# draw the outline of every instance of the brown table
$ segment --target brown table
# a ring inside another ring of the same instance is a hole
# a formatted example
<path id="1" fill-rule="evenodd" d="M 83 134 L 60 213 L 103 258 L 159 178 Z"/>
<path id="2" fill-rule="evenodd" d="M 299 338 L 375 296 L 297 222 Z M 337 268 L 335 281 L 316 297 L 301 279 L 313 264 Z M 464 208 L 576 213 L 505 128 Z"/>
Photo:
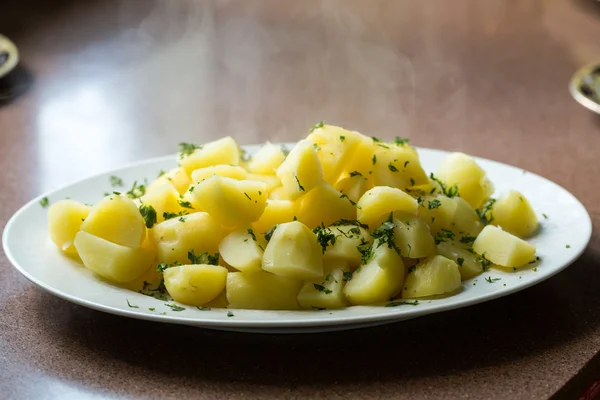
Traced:
<path id="1" fill-rule="evenodd" d="M 22 63 L 32 78 L 30 90 L 0 109 L 0 229 L 21 205 L 41 192 L 138 159 L 172 153 L 179 141 L 203 142 L 229 133 L 242 143 L 295 140 L 321 118 L 377 137 L 410 136 L 416 145 L 462 151 L 512 164 L 551 178 L 578 196 L 599 224 L 600 119 L 572 101 L 567 91 L 567 82 L 578 67 L 600 57 L 600 5 L 591 0 L 354 1 L 342 0 L 301 1 L 66 0 L 56 1 L 8 0 L 0 8 L 0 32 L 10 36 L 20 48 Z M 507 298 L 447 313 L 376 328 L 327 334 L 274 336 L 227 333 L 131 320 L 94 311 L 57 299 L 33 286 L 0 256 L 0 398 L 18 399 L 127 397 L 132 398 L 511 398 L 574 398 L 600 376 L 600 240 L 596 229 L 589 248 L 578 262 L 547 282 Z"/>

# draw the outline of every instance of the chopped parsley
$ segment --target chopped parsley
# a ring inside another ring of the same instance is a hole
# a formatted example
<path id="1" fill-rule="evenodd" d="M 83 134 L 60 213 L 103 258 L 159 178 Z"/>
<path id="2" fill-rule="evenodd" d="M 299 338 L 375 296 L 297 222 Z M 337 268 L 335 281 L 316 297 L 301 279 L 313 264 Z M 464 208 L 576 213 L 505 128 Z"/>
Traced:
<path id="1" fill-rule="evenodd" d="M 411 161 L 405 161 L 403 167 L 406 168 L 407 166 L 410 162 Z"/>
<path id="2" fill-rule="evenodd" d="M 129 301 L 130 300 L 126 299 L 127 303 L 130 308 L 138 308 L 140 307 L 136 305 L 132 305 Z"/>
<path id="3" fill-rule="evenodd" d="M 273 234 L 277 227 L 277 225 L 275 225 L 269 230 L 263 234 L 266 241 L 270 241 Z"/>
<path id="4" fill-rule="evenodd" d="M 283 154 L 287 157 L 289 155 L 290 151 L 290 149 L 288 149 L 285 145 L 281 145 L 281 150 Z"/>
<path id="5" fill-rule="evenodd" d="M 127 196 L 133 199 L 135 199 L 143 196 L 146 192 L 146 186 L 145 184 L 141 185 L 143 184 L 138 185 L 136 180 L 134 182 L 131 189 L 127 192 L 126 193 Z"/>
<path id="6" fill-rule="evenodd" d="M 116 186 L 123 186 L 123 182 L 121 178 L 113 175 L 109 178 L 111 186 L 115 187 Z"/>
<path id="7" fill-rule="evenodd" d="M 466 234 L 460 238 L 460 242 L 466 244 L 473 244 L 476 238 L 476 237 L 469 234 Z"/>
<path id="8" fill-rule="evenodd" d="M 339 198 L 346 199 L 352 204 L 350 205 L 356 206 L 358 207 L 356 208 L 361 208 L 356 205 L 358 204 L 357 203 L 350 199 L 347 195 L 342 193 Z"/>
<path id="9" fill-rule="evenodd" d="M 350 281 L 352 278 L 353 273 L 349 271 L 344 271 L 343 274 L 343 280 L 346 281 Z"/>
<path id="10" fill-rule="evenodd" d="M 350 177 L 359 176 L 363 176 L 362 173 L 361 173 L 357 171 L 353 171 L 349 173 Z"/>
<path id="11" fill-rule="evenodd" d="M 407 273 L 409 273 L 409 274 L 415 271 L 416 270 L 416 266 L 414 265 L 412 266 L 411 266 L 407 269 Z"/>
<path id="12" fill-rule="evenodd" d="M 328 294 L 332 293 L 332 291 L 324 286 L 325 285 L 317 284 L 313 284 L 314 288 L 318 291 L 323 292 L 326 294 Z"/>
<path id="13" fill-rule="evenodd" d="M 195 186 L 194 185 L 190 185 L 189 190 L 188 188 L 189 193 L 193 193 L 193 192 L 195 188 Z"/>
<path id="14" fill-rule="evenodd" d="M 324 126 L 324 122 L 323 120 L 319 122 L 312 126 L 309 130 L 310 133 L 314 132 L 317 129 L 323 128 Z"/>
<path id="15" fill-rule="evenodd" d="M 455 236 L 455 234 L 453 231 L 443 228 L 437 234 L 435 237 L 435 243 L 436 245 L 450 240 L 454 240 Z"/>
<path id="16" fill-rule="evenodd" d="M 252 200 L 250 196 L 245 192 L 244 191 L 244 195 L 250 200 Z"/>
<path id="17" fill-rule="evenodd" d="M 247 231 L 247 233 L 251 236 L 252 240 L 256 242 L 257 241 L 256 236 L 254 232 L 251 228 L 248 228 Z"/>
<path id="18" fill-rule="evenodd" d="M 475 261 L 481 264 L 483 272 L 487 271 L 490 267 L 492 264 L 492 262 L 485 257 L 485 253 L 480 256 L 482 257 L 477 257 Z M 517 269 L 513 267 L 513 271 Z"/>
<path id="19" fill-rule="evenodd" d="M 489 277 L 484 279 L 489 283 L 493 283 L 497 281 L 501 280 L 501 278 L 495 278 Z"/>
<path id="20" fill-rule="evenodd" d="M 49 203 L 49 201 L 48 197 L 44 197 L 40 200 L 39 204 L 44 208 L 48 207 Z"/>
<path id="21" fill-rule="evenodd" d="M 170 308 L 171 308 L 172 311 L 174 311 L 178 312 L 186 310 L 187 309 L 178 305 L 174 304 L 165 303 L 166 306 Z"/>
<path id="22" fill-rule="evenodd" d="M 157 177 L 160 177 L 166 174 L 166 173 L 165 171 L 161 169 L 159 172 Z"/>
<path id="23" fill-rule="evenodd" d="M 361 223 L 357 220 L 356 220 L 341 219 L 337 221 L 332 223 L 331 226 L 335 226 L 352 225 L 365 229 L 369 230 L 369 226 L 366 224 Z"/>
<path id="24" fill-rule="evenodd" d="M 459 267 L 462 267 L 464 263 L 464 258 L 460 257 L 457 258 L 457 263 Z"/>
<path id="25" fill-rule="evenodd" d="M 239 148 L 240 156 L 242 161 L 245 162 L 250 162 L 252 159 L 252 155 L 248 154 L 248 153 L 245 149 L 241 148 Z"/>
<path id="26" fill-rule="evenodd" d="M 448 188 L 446 184 L 435 176 L 432 172 L 430 175 L 430 179 L 438 183 L 440 186 L 442 190 L 443 194 L 450 198 L 460 196 L 459 194 L 458 187 L 457 185 L 453 185 L 452 187 Z"/>
<path id="27" fill-rule="evenodd" d="M 298 185 L 300 191 L 305 191 L 304 187 L 301 184 L 297 175 L 296 174 L 295 179 Z"/>
<path id="28" fill-rule="evenodd" d="M 392 172 L 397 172 L 399 171 L 392 163 L 391 161 L 388 166 L 388 169 Z"/>
<path id="29" fill-rule="evenodd" d="M 487 202 L 480 208 L 475 210 L 480 219 L 483 224 L 488 225 L 494 220 L 493 211 L 492 211 L 494 203 L 495 203 L 497 199 L 491 198 L 487 200 Z"/>
<path id="30" fill-rule="evenodd" d="M 431 210 L 435 209 L 441 206 L 442 205 L 440 201 L 441 200 L 435 199 L 428 202 L 428 209 Z"/>
<path id="31" fill-rule="evenodd" d="M 378 228 L 371 233 L 374 238 L 379 240 L 378 247 L 386 243 L 389 249 L 394 249 L 399 255 L 401 252 L 395 242 L 394 237 L 394 233 L 395 225 L 393 222 L 393 213 L 390 213 L 388 219 Z"/>
<path id="32" fill-rule="evenodd" d="M 408 138 L 404 138 L 397 136 L 396 136 L 393 141 L 394 144 L 401 146 L 403 146 L 409 143 L 410 139 Z"/>
<path id="33" fill-rule="evenodd" d="M 408 305 L 417 306 L 419 303 L 418 299 L 413 301 L 393 301 L 385 305 L 385 307 L 395 307 L 403 305 Z"/>
<path id="34" fill-rule="evenodd" d="M 544 219 L 548 219 L 548 217 L 544 212 L 542 215 Z"/>
<path id="35" fill-rule="evenodd" d="M 181 207 L 189 209 L 195 209 L 189 201 L 179 200 L 178 202 Z"/>
<path id="36" fill-rule="evenodd" d="M 192 154 L 195 150 L 203 148 L 200 146 L 198 146 L 194 144 L 182 142 L 178 144 L 178 145 L 180 149 L 180 159 L 182 159 L 186 156 L 188 156 Z"/>
<path id="37" fill-rule="evenodd" d="M 146 227 L 149 229 L 153 227 L 157 222 L 157 213 L 153 206 L 149 205 L 142 204 L 139 208 L 140 213 L 142 216 L 145 222 Z"/>
<path id="38" fill-rule="evenodd" d="M 324 254 L 326 250 L 329 245 L 334 245 L 337 239 L 338 235 L 335 235 L 330 228 L 326 228 L 322 222 L 321 225 L 314 229 L 313 231 L 316 235 L 317 242 L 319 243 L 322 249 L 322 253 Z"/>
<path id="39" fill-rule="evenodd" d="M 374 136 L 370 137 L 372 138 L 373 142 L 378 143 L 382 142 L 382 140 Z"/>
<path id="40" fill-rule="evenodd" d="M 186 221 L 184 217 L 182 216 L 177 219 L 181 222 L 185 222 Z"/>
<path id="41" fill-rule="evenodd" d="M 152 297 L 156 299 L 166 301 L 167 299 L 167 292 L 166 288 L 164 284 L 164 280 L 160 280 L 162 281 L 154 288 L 150 288 L 151 284 L 146 281 L 143 282 L 143 286 L 139 293 Z M 160 267 L 163 264 L 159 264 Z"/>
<path id="42" fill-rule="evenodd" d="M 196 306 L 197 309 L 201 311 L 210 311 L 211 309 L 210 307 L 202 306 Z"/>
<path id="43" fill-rule="evenodd" d="M 340 136 L 339 138 L 341 142 L 344 142 L 346 138 L 345 136 Z"/>
<path id="44" fill-rule="evenodd" d="M 567 250 L 568 249 L 571 247 L 568 243 L 566 246 Z"/>
<path id="45" fill-rule="evenodd" d="M 166 212 L 163 212 L 163 217 L 166 221 L 167 220 L 174 218 L 183 216 L 188 215 L 188 213 L 184 211 L 180 211 L 179 213 L 168 212 L 164 211 Z"/>
<path id="46" fill-rule="evenodd" d="M 357 250 L 361 255 L 361 263 L 362 265 L 367 264 L 369 260 L 373 257 L 373 252 L 372 245 L 367 241 L 363 238 L 361 238 L 361 244 L 357 246 Z M 359 268 L 354 272 L 358 272 L 360 270 L 360 266 Z"/>
<path id="47" fill-rule="evenodd" d="M 372 160 L 372 164 L 375 165 L 377 161 L 376 155 L 374 154 L 373 153 Z"/>
<path id="48" fill-rule="evenodd" d="M 229 311 L 227 313 L 227 317 L 234 317 L 234 316 L 233 312 Z"/>
<path id="49" fill-rule="evenodd" d="M 193 249 L 188 252 L 188 257 L 189 261 L 193 264 L 199 264 L 218 265 L 220 255 L 218 252 L 211 256 L 208 252 L 204 252 L 198 255 L 196 255 Z"/>
<path id="50" fill-rule="evenodd" d="M 413 179 L 411 176 L 410 181 L 411 186 L 415 186 L 415 182 L 416 183 L 414 179 Z"/>

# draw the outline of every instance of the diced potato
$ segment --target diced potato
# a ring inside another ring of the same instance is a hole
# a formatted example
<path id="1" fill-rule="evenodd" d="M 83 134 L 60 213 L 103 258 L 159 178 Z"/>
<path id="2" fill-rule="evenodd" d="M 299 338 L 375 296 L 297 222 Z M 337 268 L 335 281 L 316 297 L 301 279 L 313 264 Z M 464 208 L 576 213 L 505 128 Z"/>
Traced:
<path id="1" fill-rule="evenodd" d="M 165 287 L 174 300 L 184 304 L 196 306 L 201 306 L 214 299 L 224 290 L 228 273 L 226 268 L 216 265 L 198 264 L 177 266 L 167 268 L 163 273 Z"/>
<path id="2" fill-rule="evenodd" d="M 439 255 L 429 257 L 420 262 L 412 272 L 407 275 L 402 294 L 402 298 L 413 298 L 440 295 L 453 292 L 461 287 L 461 276 L 458 265 L 454 261 Z"/>
<path id="3" fill-rule="evenodd" d="M 247 166 L 248 171 L 254 174 L 270 175 L 274 175 L 276 170 L 286 158 L 285 154 L 280 147 L 269 142 L 266 142 L 252 157 Z"/>
<path id="4" fill-rule="evenodd" d="M 536 248 L 532 245 L 521 239 L 492 225 L 488 225 L 482 231 L 473 244 L 473 250 L 478 254 L 495 264 L 506 267 L 518 268 L 526 265 L 535 258 Z"/>
<path id="5" fill-rule="evenodd" d="M 480 207 L 490 196 L 494 191 L 493 186 L 487 178 L 484 170 L 477 164 L 473 158 L 463 153 L 452 153 L 443 160 L 440 165 L 437 172 L 437 177 L 449 187 L 457 185 L 460 196 L 464 199 L 474 208 Z"/>
<path id="6" fill-rule="evenodd" d="M 400 254 L 409 258 L 423 258 L 435 254 L 436 250 L 434 239 L 431 234 L 427 225 L 423 220 L 411 214 L 403 213 L 394 213 L 394 240 L 397 246 L 400 250 Z"/>
<path id="7" fill-rule="evenodd" d="M 154 265 L 155 254 L 145 248 L 141 247 L 133 248 L 117 244 L 96 236 L 84 231 L 80 231 L 75 237 L 74 244 L 81 259 L 85 267 L 86 267 L 107 280 L 120 283 L 133 281 Z"/>
<path id="8" fill-rule="evenodd" d="M 334 267 L 324 276 L 318 279 L 305 282 L 304 283 L 298 295 L 298 302 L 302 308 L 311 309 L 319 309 L 323 308 L 330 309 L 341 308 L 350 304 L 346 299 L 343 289 L 345 285 L 344 276 L 344 272 L 349 273 L 349 266 L 343 264 L 338 267 Z"/>
<path id="9" fill-rule="evenodd" d="M 401 211 L 416 215 L 418 208 L 418 204 L 416 200 L 406 193 L 399 189 L 385 186 L 379 186 L 371 189 L 364 194 L 357 203 L 357 218 L 361 223 L 366 224 L 370 227 L 373 228 L 381 224 L 388 216 L 392 212 Z"/>
<path id="10" fill-rule="evenodd" d="M 363 305 L 376 303 L 385 301 L 394 296 L 400 291 L 404 282 L 404 278 L 406 271 L 400 256 L 395 250 L 383 244 L 376 240 L 373 246 L 373 256 L 367 264 L 360 267 L 354 271 L 351 279 L 345 284 L 344 291 L 347 299 L 354 305 Z"/>
<path id="11" fill-rule="evenodd" d="M 265 250 L 262 263 L 263 270 L 281 276 L 303 280 L 314 279 L 323 275 L 323 263 L 321 249 L 312 231 L 299 221 L 292 221 L 277 226 Z"/>
<path id="12" fill-rule="evenodd" d="M 335 188 L 339 191 L 347 196 L 353 202 L 357 203 L 367 190 L 371 189 L 368 179 L 361 175 L 357 175 L 360 173 L 353 172 L 354 175 L 349 175 L 341 179 L 336 183 Z"/>
<path id="13" fill-rule="evenodd" d="M 226 290 L 223 290 L 216 298 L 203 305 L 204 307 L 213 308 L 227 308 L 229 304 L 228 300 L 227 299 Z"/>
<path id="14" fill-rule="evenodd" d="M 267 272 L 260 271 L 258 272 L 231 272 L 227 274 L 226 292 L 229 308 L 236 309 L 288 310 L 298 309 L 299 307 L 297 300 L 298 294 L 302 286 L 302 282 L 298 280 L 272 274 Z"/>
<path id="15" fill-rule="evenodd" d="M 466 244 L 463 244 L 457 241 L 446 241 L 438 243 L 437 247 L 437 253 L 456 262 L 461 276 L 462 281 L 475 277 L 483 272 L 483 264 L 482 266 L 483 259 L 469 250 Z"/>
<path id="16" fill-rule="evenodd" d="M 162 278 L 162 273 L 159 272 L 154 264 L 144 272 L 140 276 L 129 282 L 121 283 L 118 284 L 120 287 L 137 292 L 157 288 L 161 284 Z M 156 254 L 156 250 L 147 247 L 145 248 Z"/>
<path id="17" fill-rule="evenodd" d="M 326 182 L 333 185 L 337 181 L 352 157 L 361 140 L 360 136 L 357 132 L 349 131 L 340 127 L 329 125 L 325 125 L 315 129 L 308 137 L 315 147 L 323 169 L 324 178 Z"/>
<path id="18" fill-rule="evenodd" d="M 345 169 L 349 173 L 354 172 L 359 173 L 368 178 L 372 177 L 373 167 L 376 162 L 376 158 L 373 158 L 376 148 L 375 144 L 372 138 L 360 135 L 356 147 L 350 157 L 348 158 Z"/>
<path id="19" fill-rule="evenodd" d="M 516 236 L 523 238 L 531 236 L 538 229 L 538 219 L 529 202 L 519 191 L 510 191 L 498 199 L 492 206 L 492 219 L 491 223 Z"/>
<path id="20" fill-rule="evenodd" d="M 196 199 L 193 193 L 196 184 L 192 183 L 187 191 L 182 195 L 181 200 L 183 202 L 185 202 L 191 204 L 192 208 L 191 210 L 187 209 L 189 213 L 201 211 L 206 211 L 201 208 Z"/>
<path id="21" fill-rule="evenodd" d="M 226 263 L 240 271 L 245 272 L 260 271 L 262 266 L 262 258 L 266 242 L 263 235 L 256 233 L 250 228 L 243 228 L 234 231 L 225 237 L 219 245 L 219 252 L 221 256 Z"/>
<path id="22" fill-rule="evenodd" d="M 90 212 L 91 207 L 85 204 L 69 199 L 65 199 L 52 204 L 48 211 L 48 226 L 50 238 L 59 249 L 66 253 L 73 254 L 77 253 L 73 241 L 74 243 L 75 236 L 80 229 L 83 222 Z"/>
<path id="23" fill-rule="evenodd" d="M 441 195 L 436 196 L 424 196 L 418 208 L 418 216 L 429 225 L 431 233 L 435 235 L 442 229 L 453 229 L 452 222 L 456 213 L 457 203 L 451 198 Z"/>
<path id="24" fill-rule="evenodd" d="M 247 179 L 256 181 L 265 182 L 267 192 L 271 192 L 275 189 L 281 186 L 281 182 L 277 176 L 273 175 L 248 174 Z"/>
<path id="25" fill-rule="evenodd" d="M 311 141 L 307 139 L 298 142 L 278 169 L 276 173 L 281 182 L 290 199 L 295 199 L 309 192 L 314 188 L 324 183 L 322 166 Z"/>
<path id="26" fill-rule="evenodd" d="M 193 182 L 198 183 L 214 175 L 225 177 L 237 180 L 242 180 L 247 179 L 248 174 L 246 170 L 240 166 L 223 164 L 225 165 L 217 165 L 201 168 L 195 170 L 191 173 L 191 177 Z"/>
<path id="27" fill-rule="evenodd" d="M 103 199 L 91 208 L 89 214 L 81 226 L 81 230 L 85 231 L 91 234 L 120 245 L 131 247 L 139 247 L 145 236 L 145 224 L 138 208 L 132 200 L 124 196 L 113 194 Z"/>
<path id="28" fill-rule="evenodd" d="M 451 199 L 456 205 L 450 229 L 460 233 L 465 233 L 473 236 L 477 236 L 483 228 L 483 224 L 481 222 L 479 217 L 474 208 L 461 197 L 455 197 Z"/>
<path id="29" fill-rule="evenodd" d="M 267 196 L 265 183 L 261 182 L 245 180 L 237 181 L 233 179 L 217 176 L 213 176 L 196 185 L 193 194 L 199 206 L 224 225 L 229 226 L 235 226 L 246 225 L 259 219 L 265 209 Z"/>
<path id="30" fill-rule="evenodd" d="M 334 244 L 328 246 L 323 256 L 326 264 L 332 260 L 342 260 L 350 265 L 350 266 L 357 267 L 361 264 L 361 254 L 359 251 L 359 246 L 366 244 L 364 243 L 372 244 L 372 237 L 364 228 L 353 225 L 342 225 L 329 227 L 332 233 L 337 236 Z"/>
<path id="31" fill-rule="evenodd" d="M 224 237 L 224 233 L 218 221 L 207 213 L 203 212 L 199 212 L 183 217 L 183 222 L 176 218 L 170 219 L 155 225 L 151 232 L 152 239 L 157 244 L 158 262 L 170 264 L 176 261 L 183 264 L 188 264 L 188 252 L 194 250 L 196 255 L 201 254 L 204 252 L 213 253 L 217 252 L 220 241 Z"/>
<path id="32" fill-rule="evenodd" d="M 147 206 L 151 206 L 157 211 L 157 222 L 161 222 L 165 219 L 163 215 L 165 212 L 172 213 L 178 213 L 183 209 L 180 205 L 180 196 L 176 189 L 171 184 L 165 184 L 159 187 L 155 187 L 152 191 L 147 193 L 140 198 L 140 203 Z"/>
<path id="33" fill-rule="evenodd" d="M 341 219 L 347 219 L 352 220 L 356 219 L 356 207 L 351 200 L 347 198 L 330 185 L 326 183 L 315 188 L 300 199 L 300 205 L 297 216 L 298 220 L 312 229 L 322 224 L 328 225 Z"/>
<path id="34" fill-rule="evenodd" d="M 181 167 L 184 169 L 188 176 L 191 176 L 192 172 L 197 169 L 223 164 L 228 164 L 236 166 L 240 164 L 240 153 L 238 145 L 232 137 L 226 137 L 221 139 L 207 143 L 201 148 L 197 149 L 191 154 L 182 158 L 180 162 Z"/>
<path id="35" fill-rule="evenodd" d="M 269 199 L 278 200 L 291 200 L 290 196 L 288 194 L 282 186 L 281 186 L 274 188 L 269 194 Z"/>
<path id="36" fill-rule="evenodd" d="M 375 186 L 388 186 L 403 189 L 425 184 L 429 182 L 426 174 L 421 166 L 418 155 L 415 149 L 408 145 L 386 144 L 375 142 L 375 151 L 372 157 L 372 174 L 370 175 Z"/>
<path id="37" fill-rule="evenodd" d="M 266 206 L 264 211 L 260 218 L 252 224 L 254 231 L 261 234 L 266 232 L 271 229 L 275 225 L 291 221 L 293 220 L 297 213 L 295 202 L 288 200 L 267 200 Z"/>
<path id="38" fill-rule="evenodd" d="M 146 193 L 150 193 L 156 188 L 168 183 L 174 186 L 178 193 L 183 194 L 188 188 L 191 182 L 191 181 L 186 172 L 182 168 L 178 167 L 163 174 L 151 183 L 147 187 Z"/>

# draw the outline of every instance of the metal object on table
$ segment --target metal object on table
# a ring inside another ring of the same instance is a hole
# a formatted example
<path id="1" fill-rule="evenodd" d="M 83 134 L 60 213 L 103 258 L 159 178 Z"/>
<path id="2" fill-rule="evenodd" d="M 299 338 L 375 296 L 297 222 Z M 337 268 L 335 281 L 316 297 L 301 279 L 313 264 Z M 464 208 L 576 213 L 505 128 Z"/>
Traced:
<path id="1" fill-rule="evenodd" d="M 572 78 L 569 87 L 569 91 L 575 100 L 585 107 L 594 112 L 600 114 L 600 61 L 586 65 L 575 73 Z"/>

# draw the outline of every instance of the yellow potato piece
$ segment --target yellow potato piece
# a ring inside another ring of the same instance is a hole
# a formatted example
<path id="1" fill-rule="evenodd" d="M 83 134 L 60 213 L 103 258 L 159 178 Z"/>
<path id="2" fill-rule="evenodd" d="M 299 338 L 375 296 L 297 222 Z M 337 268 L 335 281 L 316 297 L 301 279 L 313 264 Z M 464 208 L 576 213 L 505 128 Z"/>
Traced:
<path id="1" fill-rule="evenodd" d="M 229 308 L 236 309 L 288 310 L 298 309 L 299 307 L 297 300 L 298 294 L 303 283 L 298 280 L 272 274 L 267 272 L 260 271 L 258 272 L 230 272 L 227 276 L 226 291 Z"/>
<path id="2" fill-rule="evenodd" d="M 171 267 L 166 269 L 163 273 L 165 287 L 174 300 L 180 303 L 196 306 L 200 306 L 205 304 L 216 298 L 225 288 L 228 270 L 222 266 L 202 264 L 193 264 Z"/>
<path id="3" fill-rule="evenodd" d="M 85 267 L 91 270 L 102 277 L 110 281 L 121 283 L 133 281 L 154 265 L 155 254 L 147 249 L 142 247 L 133 248 L 119 245 L 81 230 L 75 237 L 74 243 L 78 253 Z"/>
<path id="4" fill-rule="evenodd" d="M 431 233 L 435 235 L 443 229 L 453 230 L 452 223 L 456 214 L 457 204 L 453 199 L 442 195 L 435 196 L 426 196 L 422 198 L 418 208 L 417 216 L 429 225 Z"/>
<path id="5" fill-rule="evenodd" d="M 106 197 L 91 208 L 89 214 L 81 226 L 81 230 L 85 231 L 91 234 L 117 244 L 134 248 L 139 247 L 145 236 L 145 224 L 137 206 L 132 200 L 122 195 L 117 195 L 113 194 Z"/>
<path id="6" fill-rule="evenodd" d="M 203 252 L 214 253 L 218 251 L 218 247 L 220 242 L 225 235 L 218 221 L 207 213 L 203 212 L 199 212 L 183 217 L 183 222 L 178 218 L 173 218 L 155 225 L 151 232 L 152 240 L 157 245 L 158 262 L 163 263 L 170 264 L 176 261 L 183 264 L 188 263 L 188 252 L 194 250 L 195 254 L 202 254 Z"/>
<path id="7" fill-rule="evenodd" d="M 406 271 L 400 256 L 395 250 L 376 240 L 373 246 L 373 255 L 366 265 L 363 265 L 354 271 L 351 279 L 345 284 L 344 291 L 347 299 L 354 305 L 366 305 L 385 301 L 394 296 L 401 290 L 403 284 Z"/>
<path id="8" fill-rule="evenodd" d="M 371 158 L 373 164 L 371 168 L 372 172 L 370 176 L 375 186 L 388 186 L 401 189 L 414 187 L 416 185 L 428 184 L 428 178 L 421 166 L 418 155 L 415 149 L 407 145 L 398 145 L 375 142 L 375 150 Z"/>
<path id="9" fill-rule="evenodd" d="M 178 167 L 163 174 L 147 186 L 146 193 L 150 193 L 156 188 L 163 186 L 165 184 L 171 184 L 179 192 L 177 193 L 183 194 L 188 188 L 191 182 L 191 181 L 186 172 L 182 168 Z"/>
<path id="10" fill-rule="evenodd" d="M 248 174 L 247 179 L 261 182 L 265 182 L 267 192 L 271 192 L 275 189 L 281 186 L 281 182 L 277 176 L 271 175 Z"/>
<path id="11" fill-rule="evenodd" d="M 360 134 L 340 127 L 329 125 L 323 125 L 322 127 L 314 129 L 312 133 L 306 138 L 312 142 L 314 146 L 323 169 L 324 178 L 326 182 L 332 185 L 339 180 L 340 176 L 346 168 L 348 163 L 352 158 L 356 149 L 360 145 L 361 139 Z"/>
<path id="12" fill-rule="evenodd" d="M 182 209 L 180 202 L 181 201 L 180 196 L 176 189 L 171 184 L 165 184 L 159 187 L 155 187 L 153 191 L 149 192 L 140 198 L 140 203 L 154 208 L 157 214 L 157 222 L 161 222 L 164 221 L 164 212 L 178 214 Z"/>
<path id="13" fill-rule="evenodd" d="M 262 264 L 263 270 L 278 275 L 301 280 L 314 279 L 323 275 L 323 264 L 321 248 L 317 242 L 314 233 L 306 226 L 298 221 L 294 221 L 278 225 L 273 233 L 269 242 L 264 252 Z"/>
<path id="14" fill-rule="evenodd" d="M 221 139 L 207 143 L 199 149 L 195 150 L 192 154 L 183 157 L 180 161 L 180 164 L 189 177 L 193 171 L 202 168 L 223 164 L 228 164 L 236 166 L 240 164 L 240 152 L 237 144 L 233 138 L 229 137 L 226 137 Z"/>
<path id="15" fill-rule="evenodd" d="M 88 216 L 91 207 L 85 204 L 70 199 L 66 199 L 53 203 L 48 210 L 48 223 L 49 235 L 51 239 L 58 248 L 65 253 L 73 254 L 77 253 L 73 241 L 74 243 L 75 236 L 80 229 L 84 219 Z"/>
<path id="16" fill-rule="evenodd" d="M 418 206 L 417 200 L 406 193 L 399 189 L 385 186 L 376 186 L 365 193 L 360 199 L 357 204 L 357 218 L 361 223 L 366 224 L 370 227 L 377 227 L 388 217 L 391 212 L 400 211 L 406 212 L 415 215 L 417 214 Z"/>
<path id="17" fill-rule="evenodd" d="M 279 186 L 275 188 L 269 193 L 269 199 L 278 200 L 291 200 L 290 196 L 288 194 L 282 186 Z"/>
<path id="18" fill-rule="evenodd" d="M 247 171 L 243 168 L 239 166 L 229 165 L 216 165 L 213 166 L 201 168 L 194 170 L 191 174 L 192 181 L 196 183 L 200 182 L 214 175 L 225 177 L 237 180 L 242 180 L 246 179 L 248 175 Z"/>
<path id="19" fill-rule="evenodd" d="M 229 234 L 223 239 L 219 245 L 219 252 L 224 261 L 229 265 L 238 270 L 244 272 L 260 271 L 262 266 L 262 258 L 266 244 L 263 234 L 256 233 L 250 228 L 243 228 L 234 231 Z"/>
<path id="20" fill-rule="evenodd" d="M 266 186 L 263 182 L 245 180 L 237 181 L 233 179 L 216 176 L 212 176 L 197 185 L 192 193 L 200 207 L 223 224 L 227 226 L 237 226 L 249 224 L 259 219 L 265 209 L 267 197 Z"/>
<path id="21" fill-rule="evenodd" d="M 260 218 L 251 225 L 254 231 L 261 234 L 266 232 L 278 224 L 292 221 L 297 214 L 296 205 L 295 203 L 289 200 L 274 200 L 268 199 L 264 211 Z"/>
<path id="22" fill-rule="evenodd" d="M 458 265 L 453 261 L 440 255 L 436 255 L 426 259 L 417 264 L 414 270 L 407 275 L 402 294 L 402 298 L 412 298 L 425 297 L 450 293 L 461 287 L 461 276 Z"/>
<path id="23" fill-rule="evenodd" d="M 491 223 L 516 236 L 523 238 L 528 237 L 535 233 L 538 227 L 538 219 L 529 202 L 519 191 L 510 191 L 498 199 L 492 206 L 492 214 L 493 218 Z"/>
<path id="24" fill-rule="evenodd" d="M 405 213 L 395 213 L 393 222 L 394 224 L 394 240 L 402 256 L 410 258 L 422 258 L 436 254 L 436 249 L 434 239 L 429 230 L 429 228 L 425 222 L 419 218 L 411 214 Z"/>
<path id="25" fill-rule="evenodd" d="M 361 227 L 354 225 L 329 226 L 329 229 L 336 237 L 335 243 L 329 245 L 326 249 L 323 255 L 324 259 L 324 265 L 334 260 L 342 261 L 347 263 L 353 267 L 358 267 L 361 263 L 361 254 L 358 247 L 365 244 L 372 244 L 373 240 L 371 236 L 367 230 Z"/>
<path id="26" fill-rule="evenodd" d="M 349 175 L 341 179 L 336 183 L 335 188 L 339 191 L 347 196 L 353 202 L 357 203 L 367 190 L 371 188 L 368 179 L 356 172 L 352 172 L 353 175 Z"/>
<path id="27" fill-rule="evenodd" d="M 451 199 L 456 205 L 456 206 L 452 220 L 450 229 L 460 233 L 461 234 L 468 234 L 473 236 L 477 236 L 483 228 L 483 224 L 481 222 L 479 217 L 474 208 L 461 197 L 455 197 Z"/>
<path id="28" fill-rule="evenodd" d="M 295 199 L 309 192 L 314 188 L 324 183 L 322 166 L 311 141 L 307 139 L 298 142 L 290 152 L 285 160 L 277 169 L 276 173 L 282 184 L 290 199 Z"/>
<path id="29" fill-rule="evenodd" d="M 347 219 L 352 220 L 356 219 L 356 203 L 355 203 L 330 185 L 326 183 L 315 188 L 300 199 L 300 205 L 297 216 L 298 220 L 312 229 L 322 224 L 328 225 L 341 219 Z"/>
<path id="30" fill-rule="evenodd" d="M 463 153 L 452 153 L 443 160 L 440 165 L 437 172 L 437 177 L 449 187 L 457 185 L 460 196 L 470 204 L 474 208 L 480 207 L 489 197 L 494 191 L 493 186 L 486 176 L 485 171 L 477 164 L 473 158 Z"/>
<path id="31" fill-rule="evenodd" d="M 534 246 L 519 238 L 492 225 L 488 225 L 481 232 L 473 244 L 473 250 L 477 253 L 493 263 L 503 267 L 518 268 L 526 265 L 534 259 L 536 250 Z"/>
<path id="32" fill-rule="evenodd" d="M 286 158 L 285 153 L 282 151 L 281 146 L 275 145 L 267 141 L 255 154 L 253 154 L 251 159 L 248 163 L 247 168 L 250 173 L 266 175 L 274 175 L 277 169 Z"/>
<path id="33" fill-rule="evenodd" d="M 443 256 L 456 262 L 461 276 L 462 281 L 475 277 L 483 272 L 483 259 L 469 250 L 469 245 L 461 243 L 457 241 L 447 241 L 437 244 L 437 250 L 438 254 Z"/>
<path id="34" fill-rule="evenodd" d="M 347 263 L 337 261 L 335 266 L 328 268 L 329 272 L 324 276 L 317 279 L 305 282 L 304 283 L 298 295 L 298 302 L 302 308 L 311 309 L 333 309 L 345 307 L 349 305 L 343 290 L 346 282 L 344 280 L 344 272 L 349 273 L 349 268 Z"/>

